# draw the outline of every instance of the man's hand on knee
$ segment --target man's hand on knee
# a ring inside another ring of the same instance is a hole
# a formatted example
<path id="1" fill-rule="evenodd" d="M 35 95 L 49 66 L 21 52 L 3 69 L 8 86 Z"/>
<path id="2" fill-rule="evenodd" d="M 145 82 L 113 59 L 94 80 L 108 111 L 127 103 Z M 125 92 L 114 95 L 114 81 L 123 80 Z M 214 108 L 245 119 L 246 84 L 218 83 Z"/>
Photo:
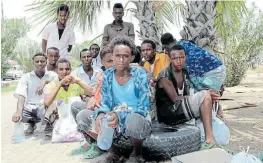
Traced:
<path id="1" fill-rule="evenodd" d="M 12 121 L 15 122 L 20 122 L 22 119 L 22 113 L 16 112 L 12 117 Z"/>
<path id="2" fill-rule="evenodd" d="M 89 100 L 88 102 L 87 109 L 92 110 L 93 110 L 97 107 L 99 107 L 97 104 L 96 100 L 93 95 Z"/>
<path id="3" fill-rule="evenodd" d="M 220 93 L 215 90 L 210 89 L 212 90 L 210 90 L 211 97 L 213 101 L 213 103 L 218 102 L 221 98 L 221 97 Z"/>

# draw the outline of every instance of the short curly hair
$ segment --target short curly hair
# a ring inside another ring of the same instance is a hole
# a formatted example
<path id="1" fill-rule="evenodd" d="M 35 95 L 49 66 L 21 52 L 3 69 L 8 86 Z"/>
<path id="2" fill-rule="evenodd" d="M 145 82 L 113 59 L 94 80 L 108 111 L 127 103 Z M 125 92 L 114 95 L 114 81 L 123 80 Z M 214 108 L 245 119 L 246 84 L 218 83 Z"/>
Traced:
<path id="1" fill-rule="evenodd" d="M 132 39 L 124 35 L 125 36 L 118 36 L 113 39 L 110 43 L 110 47 L 113 53 L 114 46 L 115 47 L 117 45 L 123 45 L 128 46 L 131 50 L 131 55 L 135 55 L 136 51 L 136 47 Z"/>
<path id="2" fill-rule="evenodd" d="M 112 49 L 110 48 L 109 43 L 108 45 L 104 46 L 101 51 L 100 54 L 100 58 L 103 59 L 107 53 L 112 53 Z"/>

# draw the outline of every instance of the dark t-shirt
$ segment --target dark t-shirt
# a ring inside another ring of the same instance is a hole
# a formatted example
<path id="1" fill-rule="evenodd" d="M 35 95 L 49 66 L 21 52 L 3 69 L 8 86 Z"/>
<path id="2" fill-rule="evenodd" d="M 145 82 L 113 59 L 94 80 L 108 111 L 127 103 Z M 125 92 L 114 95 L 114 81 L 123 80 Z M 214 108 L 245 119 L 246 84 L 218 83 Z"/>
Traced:
<path id="1" fill-rule="evenodd" d="M 58 29 L 59 36 L 59 40 L 60 40 L 62 35 L 64 31 L 64 29 Z"/>
<path id="2" fill-rule="evenodd" d="M 105 66 L 101 66 L 101 68 L 103 71 L 107 71 L 106 70 Z"/>
<path id="3" fill-rule="evenodd" d="M 173 84 L 173 85 L 178 95 L 178 90 L 176 78 L 175 80 L 172 70 L 172 65 L 170 64 L 167 68 L 163 69 L 159 74 L 157 79 L 156 90 L 155 99 L 156 97 L 156 104 L 158 121 L 161 122 L 163 122 L 167 124 L 173 124 L 177 123 L 177 120 L 175 119 L 175 115 L 178 116 L 177 113 L 178 107 L 181 107 L 181 101 L 174 103 L 167 94 L 165 90 L 161 85 L 160 80 L 162 78 L 166 78 L 174 83 Z M 183 77 L 184 85 L 183 96 L 185 96 L 188 94 L 189 84 L 187 71 L 184 68 L 183 71 Z M 179 119 L 181 118 L 179 117 L 178 117 Z"/>

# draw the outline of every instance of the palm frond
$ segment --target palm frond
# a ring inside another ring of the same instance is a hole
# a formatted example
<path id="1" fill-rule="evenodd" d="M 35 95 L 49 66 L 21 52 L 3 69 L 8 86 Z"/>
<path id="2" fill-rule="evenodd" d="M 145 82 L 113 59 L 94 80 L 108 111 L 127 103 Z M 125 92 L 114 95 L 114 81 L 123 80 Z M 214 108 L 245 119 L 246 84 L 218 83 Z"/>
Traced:
<path id="1" fill-rule="evenodd" d="M 241 22 L 240 27 L 238 30 L 232 32 L 227 38 L 224 42 L 222 46 L 222 50 L 227 54 L 224 59 L 226 64 L 227 70 L 227 75 L 226 84 L 229 86 L 234 86 L 239 84 L 249 66 L 253 65 L 253 61 L 257 55 L 263 52 L 263 14 L 259 13 L 255 14 L 255 9 L 251 9 L 246 15 L 239 16 L 240 22 Z"/>
<path id="2" fill-rule="evenodd" d="M 230 1 L 220 0 L 216 2 L 217 16 L 215 23 L 217 31 L 218 34 L 225 40 L 230 34 L 239 29 L 240 25 L 240 16 L 247 13 L 247 9 L 244 1 Z"/>
<path id="3" fill-rule="evenodd" d="M 70 12 L 70 19 L 69 19 L 73 26 L 78 25 L 82 28 L 84 32 L 88 27 L 91 31 L 94 26 L 95 26 L 97 22 L 96 19 L 99 15 L 101 13 L 101 9 L 104 7 L 104 3 L 108 3 L 107 4 L 109 8 L 110 2 L 110 1 L 105 2 L 103 1 L 80 1 L 60 0 L 48 1 L 42 0 L 38 0 L 40 1 L 33 2 L 32 4 L 28 5 L 26 11 L 32 11 L 36 13 L 34 17 L 32 17 L 32 22 L 37 23 L 35 24 L 41 23 L 44 21 L 51 22 L 55 21 L 57 18 L 57 8 L 58 8 L 60 4 L 66 4 L 69 6 Z"/>
<path id="4" fill-rule="evenodd" d="M 168 22 L 175 25 L 180 26 L 180 23 L 185 16 L 186 15 L 186 11 L 185 4 L 179 1 L 173 1 L 171 0 L 167 1 L 158 1 L 155 3 L 161 7 L 155 11 L 155 15 L 156 21 L 158 26 L 164 27 L 168 27 Z M 161 6 L 160 4 L 161 2 Z"/>

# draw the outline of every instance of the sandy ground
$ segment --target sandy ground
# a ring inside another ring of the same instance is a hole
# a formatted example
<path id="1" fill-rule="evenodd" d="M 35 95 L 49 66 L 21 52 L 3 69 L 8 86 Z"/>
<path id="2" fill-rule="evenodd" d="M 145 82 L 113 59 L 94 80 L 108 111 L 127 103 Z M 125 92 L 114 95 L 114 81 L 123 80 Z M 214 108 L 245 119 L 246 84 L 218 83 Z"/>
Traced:
<path id="1" fill-rule="evenodd" d="M 230 98 L 234 100 L 222 101 L 223 109 L 227 109 L 242 105 L 247 102 L 257 104 L 257 107 L 245 108 L 225 111 L 225 116 L 231 132 L 231 139 L 229 144 L 227 147 L 236 152 L 239 152 L 239 146 L 250 147 L 249 153 L 256 154 L 260 151 L 263 151 L 263 73 L 250 72 L 239 86 L 226 89 L 224 96 L 224 98 Z M 16 106 L 16 100 L 12 95 L 12 93 L 3 93 L 1 99 L 2 100 L 1 107 L 1 126 L 2 130 L 1 147 L 2 158 L 1 159 L 3 163 L 53 163 L 53 162 L 76 163 L 81 161 L 81 157 L 72 157 L 68 155 L 72 149 L 78 147 L 81 143 L 59 144 L 42 144 L 42 132 L 36 131 L 35 137 L 28 138 L 23 144 L 11 144 L 11 137 L 14 129 L 14 125 L 11 121 L 11 117 L 15 110 Z"/>
<path id="2" fill-rule="evenodd" d="M 229 148 L 236 152 L 240 151 L 238 147 L 242 146 L 246 149 L 249 145 L 249 153 L 253 154 L 257 154 L 261 151 L 263 151 L 263 67 L 261 67 L 261 70 L 256 73 L 250 71 L 240 85 L 235 87 L 230 88 L 226 88 L 226 90 L 223 97 L 233 99 L 229 101 L 222 101 L 221 103 L 224 109 L 236 108 L 245 104 L 245 103 L 256 104 L 258 107 L 253 107 L 241 108 L 233 110 L 229 110 L 225 111 L 227 124 L 228 124 L 231 131 L 231 139 L 228 148 Z"/>

